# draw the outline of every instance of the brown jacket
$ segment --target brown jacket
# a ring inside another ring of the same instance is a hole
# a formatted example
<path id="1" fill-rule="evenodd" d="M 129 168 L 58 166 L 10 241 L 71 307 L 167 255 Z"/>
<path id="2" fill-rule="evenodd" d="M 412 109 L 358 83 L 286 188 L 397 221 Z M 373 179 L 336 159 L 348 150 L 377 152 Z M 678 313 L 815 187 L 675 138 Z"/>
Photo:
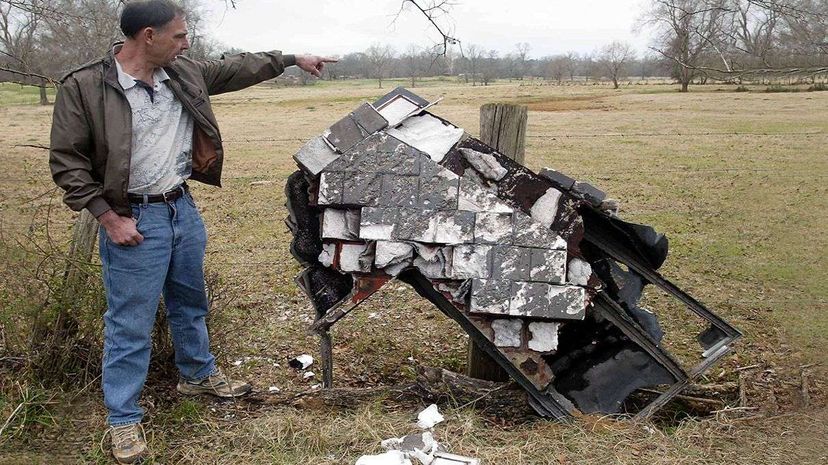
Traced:
<path id="1" fill-rule="evenodd" d="M 54 105 L 50 150 L 50 168 L 54 182 L 65 190 L 64 201 L 75 212 L 87 208 L 96 218 L 110 209 L 125 217 L 131 214 L 127 193 L 131 155 L 132 124 L 130 106 L 118 81 L 113 51 L 105 56 L 83 66 L 64 77 Z M 208 96 L 245 88 L 281 74 L 285 67 L 295 65 L 295 56 L 274 51 L 225 56 L 218 60 L 200 62 L 181 57 L 165 68 L 170 78 L 168 85 L 194 119 L 192 179 L 220 187 L 223 154 L 222 140 Z"/>

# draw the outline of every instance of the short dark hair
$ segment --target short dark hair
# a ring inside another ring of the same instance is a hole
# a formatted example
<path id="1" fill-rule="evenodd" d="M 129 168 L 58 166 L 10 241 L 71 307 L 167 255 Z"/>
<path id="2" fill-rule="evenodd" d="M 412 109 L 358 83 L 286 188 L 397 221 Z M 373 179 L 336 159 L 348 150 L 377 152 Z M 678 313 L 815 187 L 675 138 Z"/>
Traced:
<path id="1" fill-rule="evenodd" d="M 141 0 L 139 1 L 132 1 L 126 4 L 120 16 L 120 27 L 125 36 L 132 38 L 141 30 L 148 27 L 159 28 L 165 25 L 171 21 L 177 16 L 183 16 L 184 12 L 183 8 L 171 0 Z"/>

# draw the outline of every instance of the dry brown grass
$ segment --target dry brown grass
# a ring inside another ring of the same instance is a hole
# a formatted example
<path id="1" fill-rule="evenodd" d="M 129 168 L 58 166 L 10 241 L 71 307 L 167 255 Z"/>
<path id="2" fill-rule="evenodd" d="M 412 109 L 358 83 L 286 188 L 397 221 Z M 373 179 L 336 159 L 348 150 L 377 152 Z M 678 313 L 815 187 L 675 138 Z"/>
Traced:
<path id="1" fill-rule="evenodd" d="M 630 86 L 615 92 L 606 86 L 462 86 L 447 82 L 431 82 L 415 91 L 428 99 L 446 97 L 433 111 L 476 134 L 479 105 L 493 101 L 521 102 L 530 106 L 526 164 L 534 170 L 547 165 L 597 184 L 622 202 L 624 217 L 653 225 L 671 238 L 671 254 L 663 272 L 747 333 L 732 355 L 706 376 L 712 382 L 735 380 L 735 367 L 758 364 L 760 369 L 749 372 L 749 415 L 762 414 L 772 420 L 690 419 L 642 424 L 586 417 L 569 426 L 541 421 L 520 425 L 449 406 L 436 437 L 456 452 L 479 456 L 490 464 L 632 463 L 826 463 L 825 367 L 811 367 L 811 405 L 806 409 L 799 388 L 800 364 L 823 362 L 828 336 L 826 235 L 828 121 L 824 117 L 828 93 L 767 94 L 716 92 L 704 87 L 684 96 L 668 85 Z M 283 182 L 295 168 L 290 156 L 307 140 L 362 102 L 382 95 L 373 82 L 306 88 L 257 87 L 213 99 L 227 147 L 223 190 L 198 185 L 193 188 L 210 232 L 207 267 L 219 274 L 236 298 L 214 329 L 226 362 L 244 361 L 234 372 L 250 378 L 261 391 L 274 384 L 287 396 L 310 386 L 286 366 L 287 359 L 301 352 L 315 353 L 317 342 L 305 329 L 313 312 L 291 280 L 299 269 L 287 251 Z M 148 387 L 149 420 L 157 463 L 352 463 L 360 454 L 377 450 L 380 439 L 412 432 L 414 411 L 402 410 L 394 402 L 380 402 L 351 411 L 306 410 L 284 405 L 214 404 L 206 400 L 186 401 L 170 393 L 171 384 L 156 380 Z M 362 387 L 397 383 L 414 377 L 412 363 L 463 370 L 467 338 L 454 324 L 403 286 L 391 286 L 335 327 L 336 379 L 340 386 Z M 0 174 L 0 237 L 5 259 L 0 265 L 2 297 L 12 303 L 27 288 L 26 271 L 37 259 L 20 251 L 19 242 L 44 240 L 43 214 L 52 203 L 50 232 L 58 249 L 64 244 L 73 215 L 60 206 L 58 194 L 35 197 L 52 189 L 44 150 L 17 145 L 48 143 L 49 107 L 0 105 L 3 170 Z M 104 463 L 95 446 L 103 427 L 104 414 L 94 387 L 57 412 L 59 426 L 33 432 L 26 442 L 0 446 L 0 463 L 55 463 L 54 457 Z M 10 347 L 25 341 L 25 326 L 7 305 L 0 306 L 0 326 Z M 685 325 L 682 309 L 672 304 L 664 318 L 665 327 L 679 329 Z M 689 360 L 688 338 L 676 335 L 665 343 Z M 667 302 L 655 293 L 647 296 L 659 308 Z"/>

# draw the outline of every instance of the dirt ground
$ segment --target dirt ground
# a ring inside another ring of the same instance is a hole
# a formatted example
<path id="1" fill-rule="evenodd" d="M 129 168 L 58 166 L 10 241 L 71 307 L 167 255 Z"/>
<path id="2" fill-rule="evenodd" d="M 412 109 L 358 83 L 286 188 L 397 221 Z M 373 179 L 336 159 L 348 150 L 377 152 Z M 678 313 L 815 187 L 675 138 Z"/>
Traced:
<path id="1" fill-rule="evenodd" d="M 483 88 L 434 79 L 413 90 L 429 100 L 444 98 L 433 112 L 477 135 L 479 105 L 491 102 L 525 103 L 530 109 L 525 163 L 534 170 L 548 166 L 597 185 L 622 203 L 622 218 L 651 225 L 669 237 L 671 249 L 662 273 L 746 333 L 729 356 L 702 379 L 701 384 L 739 383 L 743 397 L 722 411 L 701 417 L 666 414 L 648 422 L 586 416 L 570 424 L 502 417 L 452 403 L 440 406 L 447 421 L 436 428 L 435 437 L 453 452 L 475 456 L 487 464 L 648 463 L 820 464 L 828 462 L 825 351 L 828 340 L 828 219 L 828 118 L 828 92 L 766 93 L 759 88 L 738 93 L 728 86 L 699 86 L 682 95 L 671 85 L 628 85 L 617 91 L 602 85 L 563 86 L 505 82 Z M 304 379 L 286 364 L 294 355 L 317 352 L 318 340 L 306 330 L 314 311 L 292 281 L 299 268 L 289 254 L 283 181 L 296 169 L 291 156 L 306 141 L 362 103 L 384 95 L 395 83 L 347 82 L 296 88 L 257 87 L 213 98 L 227 152 L 222 190 L 197 184 L 192 188 L 209 230 L 207 270 L 218 278 L 225 296 L 213 323 L 214 345 L 228 371 L 253 381 L 256 400 L 233 403 L 181 398 L 174 393 L 174 380 L 153 370 L 144 400 L 155 463 L 348 464 L 364 453 L 379 452 L 379 440 L 415 431 L 416 404 L 380 397 L 348 409 L 294 402 L 294 396 L 320 381 Z M 65 248 L 74 215 L 62 206 L 48 174 L 47 150 L 51 107 L 41 107 L 3 87 L 0 100 L 0 241 L 5 259 L 0 264 L 0 360 L 18 355 L 28 336 L 23 308 L 40 252 Z M 389 286 L 334 328 L 335 380 L 340 387 L 367 388 L 410 382 L 422 366 L 464 371 L 468 339 L 457 326 L 403 285 Z M 99 448 L 105 416 L 96 382 L 82 389 L 43 392 L 41 421 L 7 440 L 0 436 L 0 463 L 109 463 Z M 685 330 L 698 325 L 657 293 L 647 293 L 647 303 L 663 312 L 662 323 L 671 335 L 664 344 L 686 361 L 697 359 Z M 15 392 L 32 383 L 0 363 L 0 427 L 18 404 Z"/>

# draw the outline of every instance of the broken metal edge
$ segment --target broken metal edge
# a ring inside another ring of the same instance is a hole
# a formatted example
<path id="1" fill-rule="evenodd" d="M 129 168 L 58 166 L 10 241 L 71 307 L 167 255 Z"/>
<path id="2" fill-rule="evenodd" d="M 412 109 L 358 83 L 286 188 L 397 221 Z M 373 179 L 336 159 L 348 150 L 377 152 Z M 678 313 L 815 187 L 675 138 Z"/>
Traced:
<path id="1" fill-rule="evenodd" d="M 441 292 L 433 287 L 431 282 L 420 273 L 413 269 L 399 274 L 398 279 L 411 285 L 416 292 L 434 304 L 438 309 L 458 323 L 461 327 L 470 337 L 476 345 L 500 365 L 527 393 L 530 399 L 530 404 L 540 416 L 549 417 L 563 421 L 571 421 L 577 410 L 571 402 L 552 387 L 551 383 L 543 392 L 537 389 L 492 343 L 463 313 L 447 300 Z"/>
<path id="2" fill-rule="evenodd" d="M 401 97 L 405 98 L 422 109 L 428 106 L 431 103 L 403 87 L 399 86 L 377 100 L 372 104 L 375 109 L 379 110 L 384 106 L 396 98 Z"/>

